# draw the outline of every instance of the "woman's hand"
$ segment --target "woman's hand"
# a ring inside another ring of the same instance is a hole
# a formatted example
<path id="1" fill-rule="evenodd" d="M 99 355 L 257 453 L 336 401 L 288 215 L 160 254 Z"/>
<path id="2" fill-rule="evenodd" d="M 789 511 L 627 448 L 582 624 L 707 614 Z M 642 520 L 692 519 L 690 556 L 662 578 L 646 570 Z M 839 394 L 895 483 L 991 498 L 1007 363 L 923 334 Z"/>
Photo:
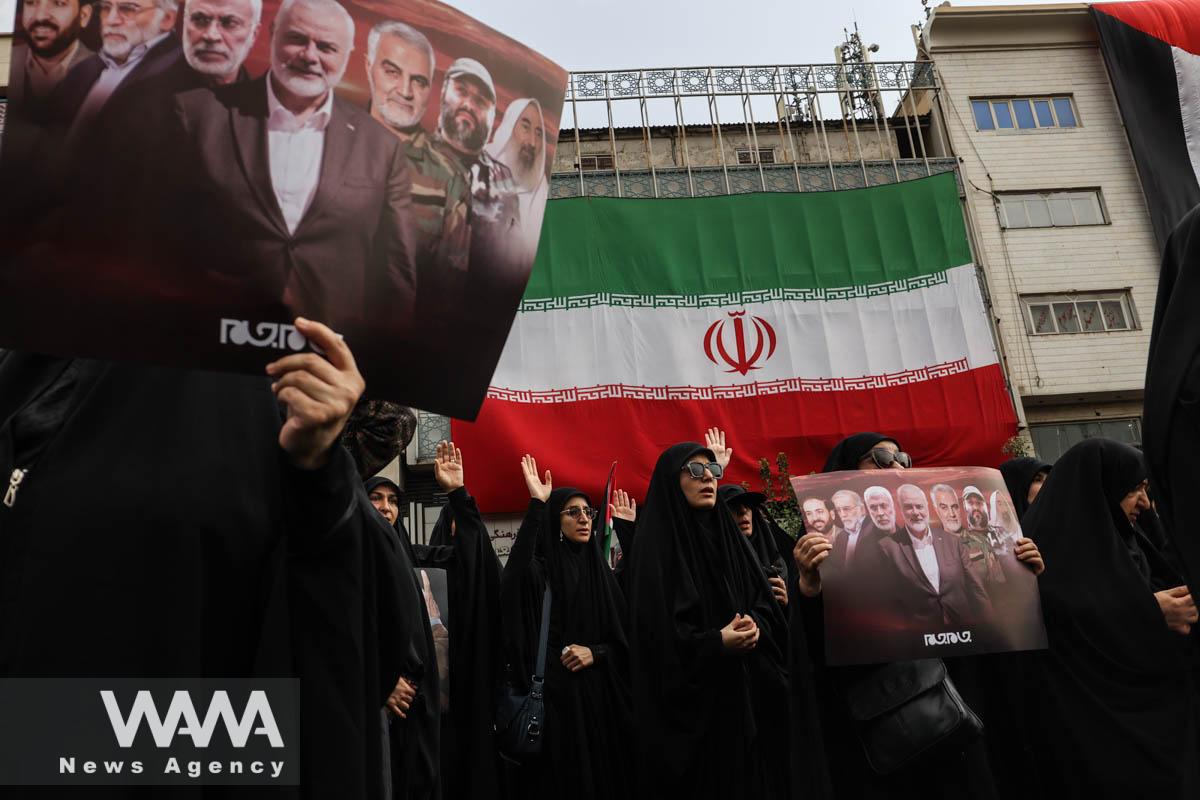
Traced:
<path id="1" fill-rule="evenodd" d="M 793 557 L 799 572 L 799 588 L 806 597 L 815 597 L 821 593 L 821 579 L 818 567 L 831 555 L 833 546 L 827 537 L 819 533 L 809 533 L 799 538 L 793 550 Z"/>
<path id="2" fill-rule="evenodd" d="M 1192 626 L 1200 617 L 1193 599 L 1187 586 L 1180 586 L 1172 589 L 1155 593 L 1155 597 L 1159 605 L 1169 629 L 1183 635 L 1189 635 Z"/>
<path id="3" fill-rule="evenodd" d="M 1019 538 L 1016 543 L 1015 553 L 1017 560 L 1021 562 L 1032 571 L 1035 576 L 1040 576 L 1045 570 L 1045 565 L 1037 545 L 1031 539 L 1025 538 Z"/>
<path id="4" fill-rule="evenodd" d="M 637 509 L 636 502 L 628 493 L 623 490 L 614 490 L 613 497 L 613 501 L 610 505 L 610 512 L 613 517 L 625 520 L 632 523 L 636 521 L 636 513 Z"/>
<path id="5" fill-rule="evenodd" d="M 728 469 L 729 463 L 731 462 L 733 450 L 726 447 L 725 433 L 718 428 L 714 427 L 708 430 L 705 437 L 705 444 L 707 448 L 713 452 L 716 462 L 724 469 Z"/>
<path id="6" fill-rule="evenodd" d="M 727 650 L 736 653 L 750 651 L 756 646 L 760 633 L 757 625 L 752 617 L 738 613 L 728 625 L 720 630 L 722 643 Z"/>
<path id="7" fill-rule="evenodd" d="M 522 469 L 526 484 L 531 497 L 542 502 L 546 502 L 551 494 L 552 488 L 551 474 L 549 470 L 545 470 L 544 482 L 539 476 L 536 460 L 531 455 L 525 454 L 522 460 Z"/>
<path id="8" fill-rule="evenodd" d="M 786 608 L 788 601 L 788 594 L 786 582 L 782 577 L 776 576 L 772 576 L 767 579 L 773 595 L 780 606 Z"/>
<path id="9" fill-rule="evenodd" d="M 416 693 L 416 685 L 410 682 L 405 677 L 400 677 L 395 688 L 386 701 L 386 705 L 389 711 L 401 718 L 406 718 L 406 711 L 409 710 Z"/>
<path id="10" fill-rule="evenodd" d="M 571 672 L 577 672 L 594 664 L 594 656 L 591 650 L 587 647 L 580 645 L 569 645 L 563 648 L 560 659 L 563 665 Z"/>

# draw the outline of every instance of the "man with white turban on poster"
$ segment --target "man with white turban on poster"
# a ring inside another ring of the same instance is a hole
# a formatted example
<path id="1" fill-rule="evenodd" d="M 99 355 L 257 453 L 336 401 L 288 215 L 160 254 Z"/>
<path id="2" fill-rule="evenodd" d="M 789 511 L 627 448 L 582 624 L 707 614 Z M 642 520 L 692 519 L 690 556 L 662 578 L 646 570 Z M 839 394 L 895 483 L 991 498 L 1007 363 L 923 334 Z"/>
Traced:
<path id="1" fill-rule="evenodd" d="M 545 164 L 545 133 L 543 113 L 539 102 L 532 98 L 519 98 L 510 104 L 492 141 L 486 148 L 488 154 L 511 169 L 518 207 L 514 244 L 519 248 L 519 260 L 524 263 L 531 262 L 536 255 L 549 187 Z"/>

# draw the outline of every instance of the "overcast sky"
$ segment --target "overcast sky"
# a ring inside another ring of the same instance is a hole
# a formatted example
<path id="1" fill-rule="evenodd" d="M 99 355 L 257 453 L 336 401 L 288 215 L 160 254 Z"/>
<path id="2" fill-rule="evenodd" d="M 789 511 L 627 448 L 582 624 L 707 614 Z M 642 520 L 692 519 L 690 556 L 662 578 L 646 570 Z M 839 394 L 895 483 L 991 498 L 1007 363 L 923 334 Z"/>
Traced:
<path id="1" fill-rule="evenodd" d="M 841 0 L 832 3 L 815 0 L 771 0 L 752 2 L 721 0 L 447 0 L 452 5 L 544 53 L 570 70 L 615 69 L 638 67 L 740 65 L 830 62 L 834 46 L 842 42 L 843 30 L 857 20 L 865 42 L 881 45 L 876 60 L 909 60 L 915 54 L 909 27 L 924 18 L 920 0 Z M 15 0 L 0 0 L 0 30 L 10 31 Z M 1045 0 L 1007 0 L 1008 4 L 1034 5 Z M 961 0 L 954 5 L 985 5 L 981 0 Z"/>
<path id="2" fill-rule="evenodd" d="M 915 54 L 910 27 L 924 18 L 920 0 L 840 0 L 831 3 L 814 0 L 770 0 L 755 2 L 721 0 L 448 0 L 449 4 L 540 51 L 570 70 L 611 69 L 646 67 L 824 63 L 833 61 L 833 48 L 843 40 L 843 28 L 852 28 L 856 18 L 865 43 L 881 46 L 875 60 L 911 60 Z M 999 4 L 1005 0 L 958 0 L 956 6 Z M 1046 0 L 1006 0 L 1007 5 L 1034 5 Z"/>

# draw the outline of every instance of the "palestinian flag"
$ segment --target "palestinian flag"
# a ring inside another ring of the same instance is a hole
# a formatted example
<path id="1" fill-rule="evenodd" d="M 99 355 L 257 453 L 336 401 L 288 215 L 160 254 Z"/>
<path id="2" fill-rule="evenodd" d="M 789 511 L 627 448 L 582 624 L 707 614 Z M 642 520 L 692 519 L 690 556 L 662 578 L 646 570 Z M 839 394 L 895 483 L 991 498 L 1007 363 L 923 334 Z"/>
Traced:
<path id="1" fill-rule="evenodd" d="M 1200 202 L 1200 50 L 1200 0 L 1147 0 L 1140 2 L 1095 4 L 1092 9 L 1104 56 L 1131 145 L 1158 240 L 1161 245 L 1182 217 Z"/>
<path id="2" fill-rule="evenodd" d="M 617 463 L 615 460 L 610 467 L 603 497 L 604 531 L 602 545 L 602 554 L 606 562 L 609 562 L 610 566 L 615 566 L 612 562 L 612 545 L 614 538 L 614 526 L 612 508 L 614 489 L 614 480 Z"/>
<path id="3" fill-rule="evenodd" d="M 1003 443 L 1016 432 L 1016 419 L 994 347 L 967 239 L 955 175 L 946 175 L 861 190 L 825 193 L 776 193 L 670 200 L 583 198 L 549 202 L 537 263 L 477 422 L 453 422 L 453 437 L 477 462 L 493 465 L 484 476 L 475 471 L 471 486 L 482 508 L 492 512 L 521 510 L 527 501 L 518 465 L 521 453 L 532 453 L 553 475 L 555 486 L 575 486 L 600 496 L 601 464 L 621 460 L 621 487 L 641 497 L 660 451 L 677 441 L 700 440 L 709 426 L 723 427 L 735 452 L 729 480 L 756 481 L 758 458 L 786 452 L 796 475 L 820 468 L 831 445 L 847 434 L 870 429 L 894 435 L 921 465 L 997 465 Z"/>

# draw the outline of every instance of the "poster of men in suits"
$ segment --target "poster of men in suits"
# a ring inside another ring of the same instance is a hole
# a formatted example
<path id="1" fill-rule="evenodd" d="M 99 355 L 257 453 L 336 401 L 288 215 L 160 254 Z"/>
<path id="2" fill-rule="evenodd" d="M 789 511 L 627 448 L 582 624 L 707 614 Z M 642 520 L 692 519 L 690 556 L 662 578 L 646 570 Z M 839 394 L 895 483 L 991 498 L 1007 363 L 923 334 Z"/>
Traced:
<path id="1" fill-rule="evenodd" d="M 525 287 L 537 250 L 567 78 L 565 71 L 531 49 L 434 0 L 74 0 L 64 6 L 34 1 L 18 5 L 14 58 L 19 74 L 0 148 L 0 178 L 6 187 L 0 219 L 0 347 L 254 374 L 284 354 L 311 349 L 292 324 L 298 316 L 327 323 L 349 343 L 372 396 L 469 419 L 477 413 Z"/>
<path id="2" fill-rule="evenodd" d="M 825 623 L 826 659 L 829 664 L 869 664 L 922 658 L 1043 649 L 1047 646 L 1035 573 L 1018 555 L 1025 540 L 1000 472 L 984 468 L 938 468 L 824 473 L 792 478 L 792 485 L 808 532 L 825 536 L 833 546 L 819 568 Z"/>

